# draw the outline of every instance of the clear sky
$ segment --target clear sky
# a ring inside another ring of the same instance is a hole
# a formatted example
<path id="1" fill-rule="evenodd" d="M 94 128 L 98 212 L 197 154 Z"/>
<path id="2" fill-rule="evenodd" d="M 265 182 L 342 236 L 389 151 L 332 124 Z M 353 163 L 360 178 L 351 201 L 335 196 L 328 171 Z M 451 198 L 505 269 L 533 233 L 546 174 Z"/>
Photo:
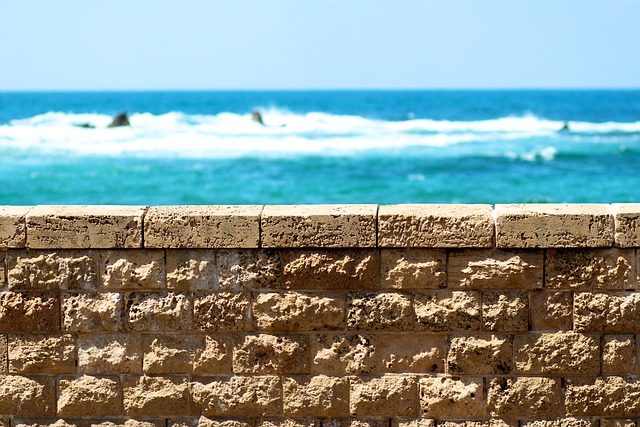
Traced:
<path id="1" fill-rule="evenodd" d="M 250 89 L 449 88 L 640 88 L 640 0 L 178 0 L 95 0 L 0 0 L 0 90 Z"/>

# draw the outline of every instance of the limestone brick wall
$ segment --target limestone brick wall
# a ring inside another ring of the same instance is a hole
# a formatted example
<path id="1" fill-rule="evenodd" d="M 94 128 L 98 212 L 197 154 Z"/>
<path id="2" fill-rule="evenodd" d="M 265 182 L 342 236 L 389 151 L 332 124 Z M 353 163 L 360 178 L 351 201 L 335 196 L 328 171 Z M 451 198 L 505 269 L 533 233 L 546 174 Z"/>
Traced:
<path id="1" fill-rule="evenodd" d="M 0 207 L 0 427 L 28 426 L 285 427 L 635 427 L 640 417 L 640 294 L 637 249 L 640 245 L 640 205 L 344 205 L 336 206 L 186 206 L 164 207 L 71 206 Z"/>

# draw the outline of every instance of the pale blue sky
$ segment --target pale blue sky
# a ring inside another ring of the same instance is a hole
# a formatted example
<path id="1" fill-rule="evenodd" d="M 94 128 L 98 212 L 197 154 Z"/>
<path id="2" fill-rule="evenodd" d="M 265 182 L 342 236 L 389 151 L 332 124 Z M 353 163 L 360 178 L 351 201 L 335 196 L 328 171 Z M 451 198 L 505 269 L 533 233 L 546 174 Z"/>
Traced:
<path id="1" fill-rule="evenodd" d="M 420 88 L 597 88 L 640 87 L 640 0 L 222 0 L 133 0 L 88 1 L 84 0 L 0 0 L 0 90 L 131 89 L 283 89 Z"/>

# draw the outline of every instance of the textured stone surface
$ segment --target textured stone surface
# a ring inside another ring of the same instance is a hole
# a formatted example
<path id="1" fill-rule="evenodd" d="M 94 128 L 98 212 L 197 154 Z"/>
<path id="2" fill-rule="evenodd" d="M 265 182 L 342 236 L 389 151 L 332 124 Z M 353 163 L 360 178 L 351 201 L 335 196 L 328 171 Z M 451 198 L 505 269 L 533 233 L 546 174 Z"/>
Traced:
<path id="1" fill-rule="evenodd" d="M 398 417 L 414 417 L 418 415 L 419 408 L 417 382 L 415 377 L 394 375 L 365 379 L 355 377 L 351 379 L 350 406 L 351 415 L 357 417 L 383 417 L 387 418 Z"/>
<path id="2" fill-rule="evenodd" d="M 600 422 L 600 426 L 603 427 L 636 427 L 636 421 L 629 419 L 602 419 Z"/>
<path id="3" fill-rule="evenodd" d="M 284 251 L 282 255 L 284 264 L 283 271 L 284 286 L 289 289 L 330 290 L 342 290 L 375 289 L 379 288 L 379 272 L 380 260 L 377 250 L 355 250 L 348 250 Z"/>
<path id="4" fill-rule="evenodd" d="M 529 293 L 530 307 L 530 314 L 531 329 L 535 331 L 567 331 L 572 329 L 573 309 L 572 307 L 573 299 L 571 292 L 549 291 L 538 291 Z"/>
<path id="5" fill-rule="evenodd" d="M 568 417 L 568 418 L 559 419 L 553 420 L 542 420 L 523 422 L 521 427 L 596 427 L 596 420 L 580 419 Z M 601 420 L 600 427 L 605 427 L 602 423 L 612 420 Z M 605 426 L 607 427 L 613 427 L 615 426 Z"/>
<path id="6" fill-rule="evenodd" d="M 518 421 L 507 421 L 495 419 L 484 421 L 451 421 L 439 422 L 437 426 L 448 427 L 518 427 Z"/>
<path id="7" fill-rule="evenodd" d="M 0 374 L 6 374 L 8 370 L 8 362 L 7 335 L 0 335 Z"/>
<path id="8" fill-rule="evenodd" d="M 502 418 L 527 419 L 554 418 L 563 416 L 563 398 L 562 387 L 560 379 L 529 377 L 519 377 L 517 378 L 496 378 L 489 381 L 489 388 L 487 401 L 489 414 L 493 417 Z"/>
<path id="9" fill-rule="evenodd" d="M 615 227 L 615 243 L 617 246 L 625 248 L 630 247 L 640 247 L 640 204 L 630 204 L 613 204 L 611 207 L 612 214 L 614 215 Z"/>
<path id="10" fill-rule="evenodd" d="M 418 326 L 422 330 L 437 332 L 448 331 L 457 331 L 480 330 L 482 322 L 481 317 L 481 297 L 479 292 L 469 291 L 433 291 L 415 296 L 414 305 Z"/>
<path id="11" fill-rule="evenodd" d="M 282 261 L 277 251 L 235 250 L 219 250 L 217 253 L 217 266 L 219 274 L 217 280 L 219 289 L 226 290 L 263 289 L 280 288 L 282 285 Z"/>
<path id="12" fill-rule="evenodd" d="M 435 427 L 435 421 L 431 419 L 425 419 L 422 418 L 418 419 L 396 419 L 392 420 L 391 427 Z"/>
<path id="13" fill-rule="evenodd" d="M 191 329 L 192 325 L 192 304 L 190 295 L 186 293 L 168 292 L 161 293 L 131 293 L 126 295 L 127 321 L 127 326 L 130 330 L 135 331 L 155 332 L 158 331 L 186 331 Z"/>
<path id="14" fill-rule="evenodd" d="M 534 248 L 591 247 L 610 247 L 613 243 L 613 219 L 608 205 L 592 204 L 537 204 L 519 205 L 496 205 L 495 211 L 496 217 L 496 246 L 502 248 Z"/>
<path id="15" fill-rule="evenodd" d="M 191 384 L 191 392 L 193 404 L 198 412 L 206 416 L 221 417 L 247 417 L 251 418 L 264 417 L 275 417 L 281 415 L 282 401 L 282 389 L 281 378 L 274 376 L 236 376 L 228 378 L 218 378 L 206 380 L 193 380 Z"/>
<path id="16" fill-rule="evenodd" d="M 640 382 L 635 379 L 626 379 L 622 377 L 611 376 L 599 378 L 577 378 L 567 380 L 565 393 L 566 397 L 565 403 L 567 415 L 574 416 L 596 416 L 619 417 L 635 417 L 640 416 L 640 401 L 637 397 L 640 393 Z"/>
<path id="17" fill-rule="evenodd" d="M 35 417 L 42 416 L 54 416 L 56 407 L 55 400 L 55 380 L 51 377 L 28 377 L 13 375 L 0 375 L 0 414 L 6 414 Z"/>
<path id="18" fill-rule="evenodd" d="M 0 248 L 24 248 L 26 245 L 26 217 L 28 213 L 33 207 L 27 206 L 0 206 Z"/>
<path id="19" fill-rule="evenodd" d="M 445 344 L 445 335 L 421 334 L 379 334 L 376 341 L 376 368 L 377 372 L 400 373 L 411 373 L 444 372 Z"/>
<path id="20" fill-rule="evenodd" d="M 349 416 L 349 379 L 320 375 L 311 377 L 289 377 L 283 378 L 283 415 L 289 417 L 299 417 L 336 418 Z"/>
<path id="21" fill-rule="evenodd" d="M 320 427 L 320 420 L 308 419 L 299 419 L 284 418 L 280 419 L 261 419 L 256 422 L 256 427 Z"/>
<path id="22" fill-rule="evenodd" d="M 573 333 L 555 333 L 539 334 L 531 333 L 524 335 L 516 335 L 514 343 L 516 368 L 519 374 L 532 375 L 564 375 L 568 374 L 597 375 L 600 370 L 600 337 Z"/>
<path id="23" fill-rule="evenodd" d="M 581 250 L 577 249 L 559 249 L 547 251 L 545 270 L 545 287 L 550 288 L 569 288 L 586 290 L 595 289 L 633 289 L 637 283 L 636 272 L 636 263 L 634 259 L 634 251 L 629 249 L 608 248 L 604 249 Z"/>
<path id="24" fill-rule="evenodd" d="M 410 295 L 401 293 L 395 293 L 391 292 L 381 293 L 354 292 L 349 294 L 348 304 L 347 323 L 348 328 L 352 330 L 375 330 L 398 331 L 408 331 L 413 329 L 415 320 L 415 315 Z"/>
<path id="25" fill-rule="evenodd" d="M 312 363 L 311 372 L 321 374 L 333 375 L 356 374 L 367 374 L 374 370 L 376 363 L 376 355 L 375 338 L 373 335 L 363 334 L 360 335 L 320 334 L 312 338 L 310 343 Z"/>
<path id="26" fill-rule="evenodd" d="M 102 284 L 105 289 L 112 290 L 151 290 L 158 289 L 164 286 L 165 279 L 164 262 L 164 252 L 159 250 L 118 250 L 114 251 L 101 251 L 100 258 Z"/>
<path id="27" fill-rule="evenodd" d="M 523 332 L 528 330 L 529 326 L 529 294 L 525 291 L 489 291 L 483 293 L 482 306 L 482 311 L 483 329 L 489 331 L 511 332 L 512 331 Z"/>
<path id="28" fill-rule="evenodd" d="M 27 214 L 26 219 L 28 231 L 27 236 L 27 244 L 29 248 L 59 249 L 100 248 L 138 248 L 142 246 L 142 218 L 147 208 L 140 206 L 119 206 L 96 205 L 92 206 L 36 206 Z"/>
<path id="29" fill-rule="evenodd" d="M 192 355 L 192 370 L 193 374 L 204 376 L 220 374 L 231 373 L 232 369 L 232 346 L 227 338 L 221 337 L 204 336 L 204 342 L 202 347 L 197 347 Z"/>
<path id="30" fill-rule="evenodd" d="M 174 290 L 202 290 L 211 291 L 217 289 L 217 283 L 218 273 L 216 267 L 215 256 L 215 252 L 211 250 L 170 249 L 166 251 L 166 272 L 167 288 Z"/>
<path id="31" fill-rule="evenodd" d="M 258 335 L 247 335 L 236 340 L 233 353 L 233 372 L 237 374 L 269 374 L 274 373 L 301 374 L 309 372 L 309 336 L 299 335 L 277 336 L 265 334 Z"/>
<path id="32" fill-rule="evenodd" d="M 74 373 L 76 365 L 76 348 L 75 337 L 71 335 L 31 335 L 22 334 L 18 335 L 9 335 L 8 340 L 8 348 L 9 372 L 13 373 L 28 374 L 55 374 Z"/>
<path id="33" fill-rule="evenodd" d="M 509 374 L 513 368 L 513 337 L 509 335 L 487 335 L 483 334 L 478 336 L 455 336 L 450 338 L 446 361 L 447 373 L 453 375 L 478 375 L 497 374 L 502 375 Z"/>
<path id="34" fill-rule="evenodd" d="M 601 293 L 579 292 L 574 295 L 574 305 L 573 309 L 574 317 L 573 324 L 576 331 L 588 332 L 592 331 L 613 332 L 633 332 L 639 329 L 640 323 L 640 293 L 627 293 L 623 292 L 609 293 Z"/>
<path id="35" fill-rule="evenodd" d="M 102 378 L 84 375 L 78 378 L 60 379 L 58 382 L 58 394 L 57 409 L 58 415 L 63 417 L 84 416 L 116 416 L 122 414 L 122 388 L 119 379 L 115 378 Z"/>
<path id="36" fill-rule="evenodd" d="M 195 297 L 194 304 L 194 324 L 196 329 L 210 331 L 245 331 L 251 329 L 251 319 L 249 315 L 250 302 L 251 296 L 249 292 L 236 293 L 220 292 L 222 293 L 204 294 Z"/>
<path id="37" fill-rule="evenodd" d="M 155 336 L 144 336 L 144 364 L 143 369 L 146 374 L 186 374 L 193 373 L 201 375 L 231 374 L 231 368 L 232 354 L 230 342 L 227 338 L 197 335 L 165 335 Z"/>
<path id="38" fill-rule="evenodd" d="M 6 258 L 6 251 L 2 250 L 0 250 L 0 291 L 6 290 L 5 289 L 7 285 L 6 276 L 6 270 L 5 266 Z"/>
<path id="39" fill-rule="evenodd" d="M 10 290 L 42 290 L 51 289 L 56 290 L 60 289 L 67 290 L 96 290 L 98 282 L 98 268 L 97 253 L 93 251 L 79 251 L 63 250 L 54 252 L 39 250 L 25 250 L 21 251 L 10 251 L 7 260 L 7 268 L 8 286 Z"/>
<path id="40" fill-rule="evenodd" d="M 166 427 L 166 420 L 151 419 L 141 420 L 116 418 L 108 421 L 98 420 L 85 420 L 79 421 L 80 425 L 79 427 Z M 84 423 L 81 421 L 85 421 Z"/>
<path id="41" fill-rule="evenodd" d="M 198 418 L 174 419 L 167 420 L 167 426 L 170 427 L 253 427 L 254 425 L 253 420 L 241 420 L 219 419 L 212 419 L 202 416 Z"/>
<path id="42" fill-rule="evenodd" d="M 129 334 L 82 334 L 78 336 L 78 372 L 89 374 L 140 374 L 142 367 L 142 345 L 141 338 L 137 336 Z"/>
<path id="43" fill-rule="evenodd" d="M 268 331 L 306 331 L 339 329 L 344 328 L 345 322 L 344 316 L 345 304 L 344 296 L 340 297 L 334 297 L 322 295 L 293 292 L 285 293 L 259 293 L 254 295 L 252 311 L 256 329 Z"/>
<path id="44" fill-rule="evenodd" d="M 467 418 L 474 419 L 483 418 L 485 413 L 485 407 L 483 399 L 483 383 L 482 378 L 469 377 L 461 379 L 434 377 L 432 378 L 421 378 L 419 382 L 420 390 L 420 402 L 423 416 L 426 417 L 440 419 L 463 419 Z"/>
<path id="45" fill-rule="evenodd" d="M 381 252 L 382 284 L 382 288 L 391 289 L 437 289 L 446 287 L 447 278 L 446 267 L 447 255 L 445 251 L 434 249 L 383 249 Z"/>
<path id="46" fill-rule="evenodd" d="M 474 247 L 485 248 L 493 246 L 494 231 L 493 208 L 489 205 L 426 205 L 394 205 L 380 206 L 378 217 L 378 241 L 380 247 L 432 247 L 455 248 Z"/>
<path id="47" fill-rule="evenodd" d="M 259 219 L 263 206 L 159 206 L 149 208 L 144 220 L 145 238 L 145 248 L 257 248 L 260 239 L 259 232 L 260 228 Z"/>
<path id="48" fill-rule="evenodd" d="M 124 305 L 121 293 L 69 293 L 63 295 L 63 325 L 65 330 L 69 331 L 92 332 L 114 332 L 123 330 L 123 311 Z"/>
<path id="49" fill-rule="evenodd" d="M 129 416 L 138 417 L 154 417 L 185 416 L 190 414 L 190 404 L 188 383 L 186 378 L 178 377 L 145 377 L 128 377 L 123 380 L 123 398 L 124 413 Z"/>
<path id="50" fill-rule="evenodd" d="M 530 289 L 541 288 L 543 283 L 543 266 L 544 260 L 542 251 L 517 251 L 495 250 L 468 250 L 450 252 L 448 260 L 448 288 L 453 289 Z"/>
<path id="51" fill-rule="evenodd" d="M 622 375 L 634 372 L 634 336 L 630 334 L 621 334 L 617 335 L 605 335 L 603 339 L 602 358 L 602 375 Z"/>
<path id="52" fill-rule="evenodd" d="M 31 333 L 44 332 L 53 332 L 60 331 L 60 299 L 58 293 L 48 292 L 32 292 L 28 293 L 6 292 L 0 293 L 0 332 L 27 332 Z"/>

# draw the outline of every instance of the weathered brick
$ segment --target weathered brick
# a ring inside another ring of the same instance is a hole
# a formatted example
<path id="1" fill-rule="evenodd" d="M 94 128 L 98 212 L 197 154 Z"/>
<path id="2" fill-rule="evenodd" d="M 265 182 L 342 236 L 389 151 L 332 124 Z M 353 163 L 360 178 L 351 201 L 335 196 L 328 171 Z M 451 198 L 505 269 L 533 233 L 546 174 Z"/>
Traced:
<path id="1" fill-rule="evenodd" d="M 349 391 L 350 387 L 348 378 L 331 377 L 323 375 L 309 377 L 289 377 L 283 378 L 283 416 L 298 417 L 336 418 L 349 416 Z"/>
<path id="2" fill-rule="evenodd" d="M 162 335 L 158 336 L 144 336 L 144 372 L 148 374 L 184 374 L 195 373 L 199 375 L 206 375 L 227 374 L 231 373 L 231 345 L 226 338 L 217 338 L 199 335 Z"/>
<path id="3" fill-rule="evenodd" d="M 98 266 L 97 253 L 93 251 L 77 251 L 63 250 L 54 252 L 39 250 L 10 251 L 7 258 L 8 272 L 7 271 L 9 290 L 44 290 L 51 289 L 56 290 L 60 289 L 67 290 L 96 290 L 98 282 Z"/>
<path id="4" fill-rule="evenodd" d="M 363 335 L 320 334 L 312 337 L 310 345 L 312 362 L 311 373 L 333 375 L 356 374 L 367 374 L 374 370 L 376 363 L 376 350 L 375 341 L 376 337 L 373 335 Z"/>
<path id="5" fill-rule="evenodd" d="M 252 306 L 253 319 L 258 330 L 271 331 L 307 331 L 322 330 L 343 329 L 345 324 L 344 316 L 345 304 L 344 297 L 294 292 L 284 293 L 261 293 L 255 294 Z"/>
<path id="6" fill-rule="evenodd" d="M 248 292 L 235 293 L 222 292 L 218 293 L 196 295 L 194 302 L 194 324 L 196 329 L 210 331 L 234 331 L 238 332 L 251 330 L 251 320 L 249 313 L 251 294 Z"/>
<path id="7" fill-rule="evenodd" d="M 30 333 L 45 332 L 53 332 L 60 331 L 60 299 L 58 293 L 48 292 L 31 292 L 27 293 L 7 292 L 1 292 L 0 297 L 0 332 L 26 332 Z"/>
<path id="8" fill-rule="evenodd" d="M 444 366 L 443 361 L 445 357 L 445 335 L 440 335 L 412 333 L 413 334 L 378 334 L 375 349 L 376 359 L 376 372 L 401 373 L 411 373 L 444 372 Z"/>
<path id="9" fill-rule="evenodd" d="M 166 420 L 162 419 L 149 419 L 141 420 L 131 419 L 113 418 L 115 419 L 101 420 L 81 420 L 85 421 L 84 425 L 78 427 L 166 427 Z"/>
<path id="10" fill-rule="evenodd" d="M 482 325 L 481 314 L 481 297 L 479 292 L 471 291 L 452 291 L 445 290 L 441 291 L 434 291 L 416 295 L 414 299 L 414 305 L 418 328 L 422 330 L 437 332 L 450 331 L 454 332 L 459 331 L 480 330 Z"/>
<path id="11" fill-rule="evenodd" d="M 514 343 L 516 368 L 518 373 L 529 375 L 571 375 L 575 374 L 586 375 L 597 375 L 600 370 L 600 352 L 599 337 L 590 336 L 577 333 L 560 333 L 532 334 L 516 335 Z"/>
<path id="12" fill-rule="evenodd" d="M 190 295 L 186 293 L 170 292 L 162 292 L 158 293 L 127 293 L 126 298 L 127 320 L 127 326 L 130 330 L 139 332 L 178 331 L 189 331 L 192 327 L 192 303 Z"/>
<path id="13" fill-rule="evenodd" d="M 605 335 L 603 340 L 602 357 L 602 375 L 624 375 L 634 372 L 634 336 L 630 334 Z"/>
<path id="14" fill-rule="evenodd" d="M 219 419 L 210 419 L 201 415 L 199 418 L 194 418 L 172 419 L 167 420 L 167 427 L 254 427 L 254 420 L 241 420 Z"/>
<path id="15" fill-rule="evenodd" d="M 102 378 L 84 375 L 76 378 L 60 379 L 58 382 L 58 391 L 57 412 L 59 416 L 63 417 L 86 416 L 117 416 L 122 414 L 122 388 L 119 378 Z"/>
<path id="16" fill-rule="evenodd" d="M 509 421 L 494 419 L 484 421 L 446 421 L 438 423 L 438 427 L 442 426 L 443 427 L 518 427 L 518 421 Z"/>
<path id="17" fill-rule="evenodd" d="M 535 331 L 568 331 L 572 329 L 573 311 L 572 305 L 573 299 L 571 292 L 553 291 L 538 291 L 529 293 L 530 309 L 530 317 L 531 329 Z"/>
<path id="18" fill-rule="evenodd" d="M 84 427 L 80 420 L 67 420 L 55 418 L 48 419 L 46 418 L 26 418 L 24 419 L 14 419 L 15 427 Z M 3 422 L 0 422 L 0 426 L 5 427 L 10 427 L 11 423 L 4 424 Z"/>
<path id="19" fill-rule="evenodd" d="M 215 252 L 211 250 L 170 249 L 166 251 L 166 277 L 168 289 L 185 291 L 189 290 L 212 291 L 217 289 L 217 285 L 218 273 L 216 267 L 215 256 Z"/>
<path id="20" fill-rule="evenodd" d="M 422 412 L 422 416 L 439 419 L 460 419 L 469 418 L 473 419 L 484 418 L 485 412 L 485 407 L 483 397 L 483 382 L 482 378 L 471 377 L 460 379 L 437 377 L 431 377 L 427 378 L 421 378 L 419 382 L 420 390 L 420 401 Z"/>
<path id="21" fill-rule="evenodd" d="M 636 270 L 636 262 L 634 258 L 634 250 L 628 249 L 607 248 L 586 250 L 582 249 L 556 249 L 547 251 L 545 271 L 545 288 L 568 288 L 585 290 L 598 289 L 610 289 L 614 290 L 633 289 L 637 283 Z"/>
<path id="22" fill-rule="evenodd" d="M 610 377 L 569 379 L 566 383 L 565 399 L 567 416 L 595 416 L 618 417 L 636 417 L 640 415 L 640 401 L 637 397 L 640 392 L 640 383 L 637 379 L 609 376 Z"/>
<path id="23" fill-rule="evenodd" d="M 101 251 L 100 255 L 101 275 L 102 284 L 105 289 L 117 291 L 126 290 L 151 290 L 163 288 L 165 283 L 164 251 L 144 249 L 146 250 L 123 250 Z"/>
<path id="24" fill-rule="evenodd" d="M 419 409 L 417 382 L 414 376 L 385 375 L 381 377 L 365 378 L 351 377 L 350 407 L 351 415 L 357 417 L 383 417 L 387 418 L 398 417 L 414 417 L 418 415 Z"/>
<path id="25" fill-rule="evenodd" d="M 447 256 L 445 250 L 429 249 L 383 249 L 381 252 L 382 288 L 387 289 L 437 289 L 446 287 L 447 278 L 446 269 L 446 264 Z"/>
<path id="26" fill-rule="evenodd" d="M 129 416 L 138 417 L 159 417 L 182 416 L 190 415 L 190 403 L 188 383 L 186 377 L 151 377 L 144 376 L 140 377 L 126 377 L 123 381 L 123 399 L 124 413 Z"/>
<path id="27" fill-rule="evenodd" d="M 5 289 L 7 285 L 5 264 L 6 260 L 7 252 L 3 250 L 0 250 L 0 291 L 6 290 Z"/>
<path id="28" fill-rule="evenodd" d="M 502 375 L 509 374 L 513 368 L 513 337 L 510 335 L 489 335 L 484 334 L 473 336 L 455 336 L 451 337 L 449 342 L 446 363 L 448 374 L 455 375 L 465 374 L 466 375 L 472 374 L 477 375 L 498 374 Z"/>
<path id="29" fill-rule="evenodd" d="M 320 427 L 320 420 L 310 419 L 300 419 L 282 418 L 277 419 L 263 419 L 257 420 L 255 426 L 258 427 Z"/>
<path id="30" fill-rule="evenodd" d="M 54 374 L 75 373 L 76 361 L 76 348 L 75 337 L 71 335 L 46 335 L 42 334 L 32 335 L 21 334 L 8 336 L 8 344 L 9 372 L 23 374 Z"/>
<path id="31" fill-rule="evenodd" d="M 629 293 L 625 292 L 605 293 L 578 292 L 574 294 L 573 313 L 573 323 L 575 331 L 588 332 L 632 332 L 637 331 L 640 325 L 640 293 Z"/>
<path id="32" fill-rule="evenodd" d="M 349 293 L 347 319 L 347 328 L 353 330 L 374 330 L 397 331 L 408 331 L 413 330 L 415 321 L 415 314 L 410 294 L 388 292 L 382 293 L 358 292 Z"/>
<path id="33" fill-rule="evenodd" d="M 233 372 L 237 374 L 269 374 L 273 373 L 302 374 L 309 372 L 309 340 L 307 335 L 296 335 L 278 336 L 263 334 L 257 335 L 247 335 L 236 339 L 233 354 Z"/>
<path id="34" fill-rule="evenodd" d="M 640 247 L 640 204 L 629 203 L 627 204 L 613 204 L 611 207 L 612 214 L 614 215 L 615 229 L 615 242 L 616 246 L 625 248 L 634 247 Z"/>
<path id="35" fill-rule="evenodd" d="M 63 323 L 64 329 L 68 331 L 91 332 L 111 332 L 122 331 L 124 323 L 123 319 L 124 307 L 122 294 L 116 293 L 65 293 L 63 296 Z"/>
<path id="36" fill-rule="evenodd" d="M 483 293 L 482 306 L 482 311 L 483 329 L 487 331 L 508 332 L 514 331 L 519 332 L 527 331 L 529 323 L 529 294 L 525 291 L 488 291 Z"/>
<path id="37" fill-rule="evenodd" d="M 561 417 L 564 413 L 563 397 L 561 379 L 531 377 L 503 378 L 490 379 L 487 400 L 489 415 L 499 418 L 532 419 Z"/>
<path id="38" fill-rule="evenodd" d="M 142 345 L 140 337 L 129 334 L 80 334 L 78 337 L 78 372 L 89 374 L 140 374 L 142 367 Z"/>
<path id="39" fill-rule="evenodd" d="M 192 370 L 193 374 L 202 376 L 222 374 L 228 374 L 232 372 L 232 346 L 227 338 L 219 337 L 204 336 L 204 346 L 196 349 L 192 356 L 193 358 Z"/>
<path id="40" fill-rule="evenodd" d="M 554 420 L 542 420 L 523 422 L 521 427 L 597 427 L 597 420 L 591 419 L 580 419 L 568 417 Z M 601 420 L 601 426 L 604 427 L 602 423 L 607 420 Z"/>
<path id="41" fill-rule="evenodd" d="M 635 420 L 627 419 L 602 419 L 600 422 L 600 427 L 636 427 L 636 424 L 637 425 Z M 581 427 L 583 426 L 578 426 Z"/>
<path id="42" fill-rule="evenodd" d="M 282 403 L 282 386 L 280 378 L 275 376 L 233 376 L 233 377 L 193 380 L 191 384 L 191 393 L 193 405 L 198 412 L 205 416 L 222 417 L 245 417 L 249 418 L 268 417 L 276 417 L 281 415 Z"/>
<path id="43" fill-rule="evenodd" d="M 435 421 L 431 419 L 420 418 L 418 419 L 393 419 L 392 422 L 391 427 L 435 427 Z"/>
<path id="44" fill-rule="evenodd" d="M 6 374 L 8 371 L 8 356 L 7 339 L 7 335 L 0 335 L 0 374 Z"/>
<path id="45" fill-rule="evenodd" d="M 358 418 L 356 419 L 331 419 L 321 420 L 321 427 L 389 427 L 389 420 L 378 418 Z"/>
<path id="46" fill-rule="evenodd" d="M 31 206 L 0 206 L 0 248 L 22 248 L 26 247 L 26 217 L 28 213 L 32 208 Z"/>
<path id="47" fill-rule="evenodd" d="M 5 415 L 39 417 L 49 417 L 54 415 L 56 406 L 55 397 L 55 380 L 51 377 L 29 377 L 14 375 L 0 375 L 0 414 Z"/>
<path id="48" fill-rule="evenodd" d="M 233 291 L 238 290 L 261 289 L 273 289 L 282 287 L 282 278 L 283 268 L 282 261 L 278 252 L 274 251 L 242 250 L 218 250 L 216 264 L 217 262 L 218 275 L 217 282 L 219 289 Z"/>

